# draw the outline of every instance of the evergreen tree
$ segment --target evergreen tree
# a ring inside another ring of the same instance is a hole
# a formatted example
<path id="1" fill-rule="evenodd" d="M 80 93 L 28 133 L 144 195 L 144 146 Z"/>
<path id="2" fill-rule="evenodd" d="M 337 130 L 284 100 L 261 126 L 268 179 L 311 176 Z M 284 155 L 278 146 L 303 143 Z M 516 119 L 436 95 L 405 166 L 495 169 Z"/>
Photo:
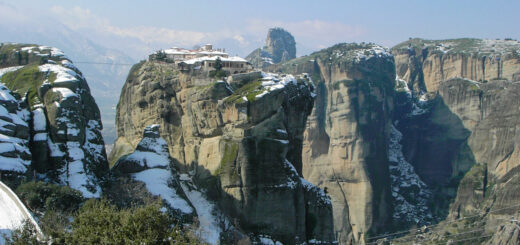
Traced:
<path id="1" fill-rule="evenodd" d="M 218 71 L 222 70 L 223 66 L 223 64 L 220 58 L 221 57 L 217 57 L 216 62 L 215 60 L 215 64 L 214 66 L 217 71 Z"/>

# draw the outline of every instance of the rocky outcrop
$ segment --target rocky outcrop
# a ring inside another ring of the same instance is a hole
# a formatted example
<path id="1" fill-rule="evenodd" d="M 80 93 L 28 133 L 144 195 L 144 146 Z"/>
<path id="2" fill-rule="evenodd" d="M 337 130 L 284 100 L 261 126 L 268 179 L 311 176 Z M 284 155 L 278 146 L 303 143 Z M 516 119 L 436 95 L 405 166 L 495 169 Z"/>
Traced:
<path id="1" fill-rule="evenodd" d="M 434 40 L 414 39 L 401 43 L 392 48 L 392 54 L 394 55 L 396 63 L 396 73 L 402 79 L 409 82 L 410 87 L 416 92 L 423 91 L 436 92 L 442 82 L 451 78 L 466 78 L 471 80 L 483 82 L 498 79 L 504 79 L 517 82 L 520 77 L 520 42 L 513 40 L 492 40 L 463 38 L 465 39 Z"/>
<path id="2" fill-rule="evenodd" d="M 168 207 L 178 219 L 185 222 L 190 220 L 195 213 L 192 205 L 187 198 L 179 182 L 179 177 L 174 168 L 172 159 L 169 154 L 167 142 L 160 136 L 159 130 L 160 125 L 149 125 L 144 130 L 143 137 L 135 149 L 135 151 L 130 154 L 120 157 L 111 170 L 115 173 L 121 175 L 129 175 L 135 180 L 144 183 L 148 192 L 163 199 Z"/>
<path id="3" fill-rule="evenodd" d="M 520 227 L 517 219 L 515 223 L 515 220 L 508 224 L 504 224 L 498 227 L 495 232 L 491 239 L 485 244 L 490 245 L 509 245 L 520 244 Z"/>
<path id="4" fill-rule="evenodd" d="M 29 127 L 28 123 L 30 114 L 28 112 L 26 103 L 23 103 L 17 94 L 13 93 L 4 85 L 0 83 L 0 156 L 0 173 L 5 178 L 11 177 L 14 181 L 19 175 L 23 175 L 30 166 L 31 160 L 31 152 L 29 148 Z M 9 68 L 0 69 L 0 82 L 2 74 Z"/>
<path id="5" fill-rule="evenodd" d="M 296 45 L 294 37 L 290 33 L 285 30 L 281 28 L 271 28 L 268 32 L 265 45 L 263 48 L 259 48 L 250 53 L 246 58 L 254 67 L 258 67 L 262 68 L 273 64 L 277 64 L 283 62 L 296 58 Z"/>
<path id="6" fill-rule="evenodd" d="M 332 242 L 334 238 L 333 231 L 328 229 L 332 224 L 330 201 L 324 193 L 303 183 L 301 177 L 301 152 L 306 119 L 311 110 L 313 99 L 312 95 L 313 87 L 308 78 L 254 73 L 249 75 L 237 74 L 225 81 L 213 80 L 203 75 L 182 73 L 170 64 L 155 62 L 143 62 L 133 67 L 125 84 L 117 110 L 117 121 L 118 138 L 110 159 L 116 159 L 134 149 L 141 137 L 138 133 L 150 124 L 160 124 L 160 133 L 168 145 L 170 153 L 180 171 L 189 174 L 197 186 L 206 189 L 209 198 L 215 200 L 234 225 L 252 236 L 267 235 L 278 241 L 289 244 L 317 241 Z M 315 205 L 309 202 L 318 200 L 322 203 Z"/>
<path id="7" fill-rule="evenodd" d="M 7 109 L 12 120 L 2 127 L 7 128 L 17 127 L 15 137 L 20 139 L 13 145 L 18 152 L 22 152 L 20 159 L 31 159 L 30 169 L 45 175 L 47 179 L 70 186 L 81 191 L 87 197 L 99 197 L 101 193 L 99 178 L 107 171 L 107 163 L 103 140 L 101 136 L 102 127 L 99 110 L 92 97 L 86 81 L 82 74 L 62 52 L 55 48 L 45 46 L 14 44 L 4 44 L 0 45 L 1 60 L 0 67 L 4 67 L 1 82 L 6 86 L 4 100 L 10 101 Z M 29 145 L 30 154 L 22 149 L 21 145 Z M 16 114 L 20 120 L 12 121 Z"/>
<path id="8" fill-rule="evenodd" d="M 518 79 L 520 71 L 520 62 L 518 54 L 520 43 L 513 40 L 494 40 L 462 39 L 435 41 L 414 39 L 397 46 L 391 50 L 395 56 L 398 79 L 401 89 L 410 91 L 409 99 L 396 97 L 397 105 L 394 119 L 399 121 L 398 127 L 403 133 L 403 152 L 405 157 L 414 167 L 417 173 L 433 191 L 433 206 L 436 216 L 441 219 L 446 217 L 450 220 L 476 215 L 480 223 L 485 223 L 485 232 L 494 232 L 496 222 L 515 214 L 518 209 L 514 206 L 518 201 L 518 162 L 519 122 Z M 498 242 L 500 238 L 493 237 Z"/>
<path id="9" fill-rule="evenodd" d="M 304 136 L 303 153 L 303 176 L 312 183 L 326 190 L 331 197 L 333 207 L 335 235 L 341 244 L 363 242 L 366 232 L 377 232 L 390 222 L 391 212 L 391 201 L 387 142 L 389 133 L 390 114 L 393 104 L 394 65 L 392 56 L 382 47 L 372 44 L 339 44 L 332 47 L 283 64 L 278 68 L 287 72 L 308 72 L 317 85 L 317 95 L 312 113 L 309 118 Z"/>

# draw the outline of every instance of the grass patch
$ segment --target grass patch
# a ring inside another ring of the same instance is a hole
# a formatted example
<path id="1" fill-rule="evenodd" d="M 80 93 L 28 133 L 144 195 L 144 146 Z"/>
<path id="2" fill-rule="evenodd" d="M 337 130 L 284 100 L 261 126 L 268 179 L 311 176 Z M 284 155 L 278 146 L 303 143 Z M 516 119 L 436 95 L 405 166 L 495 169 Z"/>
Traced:
<path id="1" fill-rule="evenodd" d="M 234 163 L 236 159 L 238 154 L 238 150 L 239 146 L 237 142 L 226 142 L 225 144 L 224 153 L 219 166 L 215 173 L 217 176 L 221 176 L 223 174 L 227 173 L 231 174 L 231 180 L 234 181 L 238 180 L 238 175 L 236 172 Z"/>
<path id="2" fill-rule="evenodd" d="M 51 84 L 56 80 L 56 74 L 51 72 L 49 76 L 44 73 L 39 71 L 38 65 L 34 64 L 35 65 L 28 65 L 18 70 L 4 74 L 0 80 L 12 91 L 18 94 L 22 97 L 27 93 L 29 104 L 31 108 L 35 105 L 41 103 L 42 99 L 38 95 L 38 89 L 47 78 Z"/>
<path id="3" fill-rule="evenodd" d="M 262 84 L 261 80 L 258 80 L 253 82 L 248 83 L 241 87 L 235 90 L 233 94 L 227 97 L 224 101 L 226 103 L 239 103 L 244 102 L 243 98 L 241 98 L 245 96 L 249 101 L 254 101 L 256 98 L 256 96 L 264 91 L 260 90 Z"/>

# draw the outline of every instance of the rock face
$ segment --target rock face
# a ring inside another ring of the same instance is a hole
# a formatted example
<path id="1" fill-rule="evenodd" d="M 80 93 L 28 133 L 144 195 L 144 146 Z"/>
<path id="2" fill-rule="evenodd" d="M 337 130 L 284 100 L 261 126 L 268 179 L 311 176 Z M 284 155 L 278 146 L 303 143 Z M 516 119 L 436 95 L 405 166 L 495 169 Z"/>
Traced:
<path id="1" fill-rule="evenodd" d="M 520 229 L 518 225 L 518 222 L 514 223 L 505 224 L 500 226 L 499 226 L 495 232 L 495 233 L 491 238 L 486 244 L 489 245 L 509 245 L 520 244 Z"/>
<path id="2" fill-rule="evenodd" d="M 23 103 L 17 94 L 13 93 L 4 85 L 0 83 L 0 122 L 2 126 L 0 128 L 0 143 L 1 147 L 0 152 L 0 171 L 4 174 L 12 174 L 16 175 L 25 173 L 31 164 L 31 152 L 29 148 L 29 125 L 28 123 L 30 114 L 26 107 L 27 107 L 26 103 Z M 0 82 L 1 80 L 1 75 L 10 68 L 0 69 Z"/>
<path id="3" fill-rule="evenodd" d="M 517 208 L 510 208 L 520 200 L 517 194 L 518 186 L 520 127 L 519 112 L 520 102 L 518 98 L 520 91 L 518 80 L 520 72 L 519 42 L 512 40 L 494 40 L 462 39 L 435 41 L 414 39 L 394 47 L 392 51 L 395 56 L 398 79 L 403 82 L 402 89 L 411 91 L 410 100 L 397 99 L 398 109 L 394 115 L 394 120 L 399 120 L 398 128 L 403 132 L 403 152 L 406 158 L 414 167 L 416 172 L 434 192 L 434 200 L 442 200 L 435 197 L 444 197 L 444 202 L 434 202 L 434 208 L 437 216 L 453 219 L 479 214 L 487 232 L 493 232 L 495 228 L 493 224 L 516 213 Z M 500 235 L 495 235 L 489 244 L 501 244 Z M 502 227 L 500 233 L 515 232 Z M 504 233 L 507 239 L 512 237 Z"/>
<path id="4" fill-rule="evenodd" d="M 107 163 L 103 140 L 101 136 L 102 127 L 99 110 L 92 97 L 86 81 L 82 74 L 60 50 L 50 47 L 33 45 L 11 44 L 1 44 L 0 49 L 0 67 L 4 67 L 1 82 L 6 86 L 1 88 L 4 93 L 3 100 L 9 116 L 5 117 L 4 129 L 15 129 L 16 134 L 11 136 L 21 139 L 11 142 L 18 153 L 9 157 L 32 161 L 29 169 L 45 175 L 49 179 L 59 183 L 66 184 L 81 191 L 87 197 L 99 197 L 101 193 L 98 180 L 107 170 Z M 19 170 L 26 171 L 20 166 Z M 3 133 L 10 134 L 8 130 Z M 25 166 L 29 167 L 26 161 Z"/>
<path id="5" fill-rule="evenodd" d="M 179 177 L 175 171 L 173 164 L 173 159 L 169 156 L 168 146 L 165 140 L 160 137 L 159 129 L 161 125 L 149 125 L 144 130 L 143 137 L 133 152 L 118 159 L 114 166 L 111 170 L 117 174 L 130 175 L 133 179 L 144 183 L 148 192 L 164 199 L 169 208 L 173 210 L 175 215 L 180 220 L 188 220 L 195 213 L 192 205 L 187 198 L 179 182 Z"/>
<path id="6" fill-rule="evenodd" d="M 303 176 L 312 183 L 327 190 L 333 204 L 335 234 L 340 243 L 357 243 L 364 240 L 364 234 L 370 231 L 376 232 L 390 221 L 391 207 L 387 140 L 389 135 L 390 117 L 393 106 L 394 66 L 393 59 L 387 50 L 374 44 L 339 44 L 332 47 L 283 64 L 279 69 L 289 72 L 309 72 L 317 86 L 317 95 L 314 108 L 309 118 L 304 136 L 303 151 Z"/>
<path id="7" fill-rule="evenodd" d="M 268 32 L 265 47 L 257 49 L 250 53 L 246 58 L 253 66 L 258 67 L 266 67 L 270 65 L 279 63 L 287 61 L 296 57 L 296 45 L 294 37 L 290 33 L 285 30 L 281 28 L 271 28 Z"/>
<path id="8" fill-rule="evenodd" d="M 235 226 L 253 235 L 268 235 L 274 239 L 289 244 L 315 241 L 333 242 L 334 238 L 332 227 L 332 210 L 328 196 L 302 179 L 301 151 L 306 120 L 312 108 L 312 84 L 307 77 L 281 76 L 257 73 L 235 75 L 226 82 L 213 80 L 205 76 L 180 72 L 173 65 L 154 61 L 140 63 L 133 67 L 124 86 L 117 110 L 117 121 L 118 138 L 110 159 L 115 159 L 130 152 L 137 144 L 141 136 L 137 134 L 149 124 L 160 124 L 160 132 L 167 144 L 176 166 L 184 173 L 189 173 L 195 184 L 206 189 L 209 197 L 216 201 Z"/>
<path id="9" fill-rule="evenodd" d="M 402 79 L 409 82 L 410 87 L 416 92 L 422 91 L 435 92 L 438 88 L 442 81 L 457 77 L 461 77 L 480 82 L 489 81 L 496 79 L 504 79 L 517 82 L 520 77 L 519 67 L 520 47 L 520 42 L 513 40 L 495 40 L 471 39 L 467 38 L 465 39 L 437 40 L 411 39 L 392 48 L 392 52 L 395 58 L 396 64 L 396 73 Z"/>

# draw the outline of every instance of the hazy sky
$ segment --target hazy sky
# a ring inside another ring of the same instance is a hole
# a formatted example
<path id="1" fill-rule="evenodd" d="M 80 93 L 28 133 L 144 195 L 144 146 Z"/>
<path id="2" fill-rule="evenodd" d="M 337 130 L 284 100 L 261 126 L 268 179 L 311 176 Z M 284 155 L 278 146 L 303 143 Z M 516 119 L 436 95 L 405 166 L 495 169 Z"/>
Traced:
<path id="1" fill-rule="evenodd" d="M 283 27 L 293 34 L 297 43 L 298 55 L 303 55 L 332 45 L 339 42 L 373 42 L 390 47 L 411 37 L 438 39 L 465 37 L 492 38 L 520 38 L 520 0 L 514 0 L 424 0 L 336 1 L 291 1 L 277 0 L 247 1 L 243 0 L 197 1 L 177 1 L 165 0 L 143 1 L 119 0 L 91 1 L 55 0 L 26 0 L 4 1 L 0 0 L 0 21 L 24 21 L 28 23 L 60 23 L 72 30 L 80 33 L 103 46 L 120 49 L 134 58 L 143 57 L 152 50 L 174 46 L 191 47 L 196 44 L 213 43 L 220 47 L 226 48 L 230 53 L 245 56 L 254 48 L 262 45 L 268 28 L 276 26 Z"/>

